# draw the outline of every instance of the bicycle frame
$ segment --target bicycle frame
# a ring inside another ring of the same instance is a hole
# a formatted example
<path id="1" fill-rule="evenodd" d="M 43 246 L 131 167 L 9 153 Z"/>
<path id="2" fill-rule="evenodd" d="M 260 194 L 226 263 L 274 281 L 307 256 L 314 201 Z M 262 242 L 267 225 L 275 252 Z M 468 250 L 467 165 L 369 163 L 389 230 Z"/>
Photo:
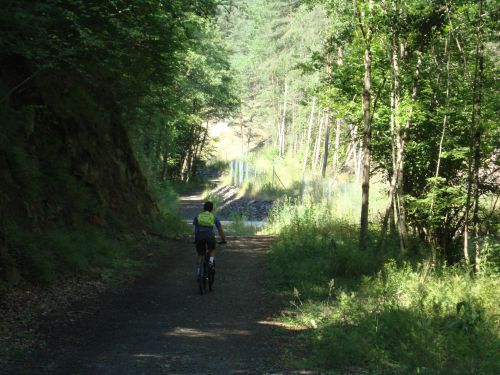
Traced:
<path id="1" fill-rule="evenodd" d="M 212 292 L 212 288 L 214 280 L 215 270 L 209 267 L 209 253 L 207 249 L 204 254 L 203 260 L 199 265 L 198 281 L 199 290 L 200 294 L 204 294 L 207 290 L 207 284 L 208 286 L 208 290 Z"/>

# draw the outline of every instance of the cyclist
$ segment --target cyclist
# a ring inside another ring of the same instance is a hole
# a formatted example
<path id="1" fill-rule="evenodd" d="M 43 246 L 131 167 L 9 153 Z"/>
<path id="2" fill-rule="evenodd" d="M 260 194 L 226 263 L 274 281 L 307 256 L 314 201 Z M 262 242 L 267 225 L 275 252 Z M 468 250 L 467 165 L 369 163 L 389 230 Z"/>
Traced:
<path id="1" fill-rule="evenodd" d="M 226 243 L 225 235 L 221 224 L 218 218 L 212 213 L 213 209 L 213 203 L 209 201 L 205 202 L 203 207 L 204 211 L 200 213 L 194 218 L 193 223 L 195 227 L 195 239 L 197 255 L 197 275 L 199 275 L 201 265 L 207 248 L 209 252 L 209 266 L 214 268 L 215 264 L 214 257 L 215 259 L 215 250 L 216 246 L 214 226 L 216 227 L 221 238 L 221 243 Z"/>

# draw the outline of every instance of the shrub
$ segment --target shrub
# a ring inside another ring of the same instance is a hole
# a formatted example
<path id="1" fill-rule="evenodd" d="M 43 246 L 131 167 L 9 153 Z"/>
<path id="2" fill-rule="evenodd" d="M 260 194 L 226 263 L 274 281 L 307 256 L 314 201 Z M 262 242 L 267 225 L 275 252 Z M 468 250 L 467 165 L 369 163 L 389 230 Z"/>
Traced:
<path id="1" fill-rule="evenodd" d="M 247 226 L 245 223 L 247 219 L 245 215 L 241 214 L 242 213 L 233 212 L 231 215 L 231 222 L 228 227 L 228 230 L 233 233 L 239 235 L 254 235 L 256 231 L 256 228 L 252 226 Z"/>
<path id="2" fill-rule="evenodd" d="M 127 242 L 117 240 L 112 234 L 102 231 L 90 226 L 74 229 L 55 229 L 40 233 L 36 233 L 12 227 L 6 231 L 9 243 L 15 248 L 19 249 L 18 262 L 24 278 L 32 282 L 48 283 L 67 273 L 78 272 L 94 272 L 101 268 L 127 268 L 135 265 L 130 259 L 130 247 Z"/>
<path id="3" fill-rule="evenodd" d="M 500 278 L 495 265 L 485 264 L 481 275 L 472 277 L 461 267 L 437 266 L 415 253 L 410 260 L 404 260 L 397 250 L 397 244 L 388 244 L 386 253 L 373 250 L 362 252 L 357 248 L 358 226 L 332 216 L 330 208 L 289 199 L 281 202 L 272 213 L 267 231 L 279 234 L 269 253 L 271 269 L 276 289 L 293 299 L 286 318 L 288 324 L 305 328 L 303 336 L 311 349 L 306 363 L 322 370 L 342 374 L 354 368 L 373 374 L 470 374 L 492 375 L 500 373 L 500 327 L 499 322 Z M 495 246 L 491 245 L 490 261 L 495 259 Z"/>
<path id="4" fill-rule="evenodd" d="M 325 323 L 310 335 L 310 342 L 315 348 L 314 363 L 327 368 L 341 368 L 354 365 L 365 367 L 377 374 L 495 374 L 500 370 L 498 352 L 499 339 L 497 301 L 500 297 L 497 276 L 482 277 L 478 279 L 471 279 L 458 270 L 451 269 L 431 270 L 423 268 L 415 269 L 408 265 L 398 266 L 392 262 L 387 264 L 381 274 L 365 279 L 358 292 L 349 294 L 340 291 L 337 300 L 329 312 L 317 320 Z"/>

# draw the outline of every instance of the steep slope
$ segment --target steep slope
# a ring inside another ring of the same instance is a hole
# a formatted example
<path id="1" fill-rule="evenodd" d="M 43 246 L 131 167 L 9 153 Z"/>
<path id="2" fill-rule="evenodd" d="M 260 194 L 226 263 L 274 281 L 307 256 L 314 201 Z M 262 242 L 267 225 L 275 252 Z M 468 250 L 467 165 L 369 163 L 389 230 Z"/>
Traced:
<path id="1" fill-rule="evenodd" d="M 106 257 L 107 245 L 102 245 L 100 249 L 89 249 L 100 235 L 96 228 L 138 230 L 153 220 L 157 213 L 156 205 L 147 190 L 147 184 L 134 157 L 125 128 L 122 124 L 119 111 L 112 96 L 112 90 L 104 91 L 89 87 L 77 74 L 57 70 L 35 75 L 22 57 L 3 56 L 0 62 L 0 113 L 2 120 L 0 140 L 0 276 L 10 283 L 17 283 L 21 277 L 38 279 L 37 273 L 52 273 L 73 266 L 84 268 L 99 258 Z M 88 249 L 81 243 L 88 241 Z"/>

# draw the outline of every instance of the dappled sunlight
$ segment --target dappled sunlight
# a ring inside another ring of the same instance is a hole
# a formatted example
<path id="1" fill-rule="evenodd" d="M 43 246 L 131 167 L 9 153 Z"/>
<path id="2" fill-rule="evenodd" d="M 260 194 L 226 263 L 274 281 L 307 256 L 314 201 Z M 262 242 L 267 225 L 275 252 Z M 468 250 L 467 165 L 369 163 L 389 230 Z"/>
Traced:
<path id="1" fill-rule="evenodd" d="M 131 356 L 138 358 L 144 358 L 149 359 L 147 358 L 161 359 L 165 358 L 165 356 L 156 354 L 151 354 L 137 353 L 139 354 L 134 354 Z"/>
<path id="2" fill-rule="evenodd" d="M 260 325 L 268 326 L 283 329 L 289 331 L 303 331 L 307 329 L 308 329 L 308 327 L 295 325 L 293 326 L 277 320 L 268 319 L 270 320 L 261 320 L 257 322 Z"/>
<path id="3" fill-rule="evenodd" d="M 247 330 L 221 328 L 221 327 L 210 329 L 205 328 L 201 329 L 182 327 L 175 327 L 172 331 L 166 332 L 161 335 L 171 337 L 198 338 L 210 338 L 219 340 L 223 340 L 227 338 L 227 336 L 239 335 L 242 336 L 249 336 L 253 333 Z"/>
<path id="4" fill-rule="evenodd" d="M 200 201 L 200 195 L 198 194 L 194 194 L 196 195 L 183 196 L 179 198 L 179 201 L 183 202 Z"/>

